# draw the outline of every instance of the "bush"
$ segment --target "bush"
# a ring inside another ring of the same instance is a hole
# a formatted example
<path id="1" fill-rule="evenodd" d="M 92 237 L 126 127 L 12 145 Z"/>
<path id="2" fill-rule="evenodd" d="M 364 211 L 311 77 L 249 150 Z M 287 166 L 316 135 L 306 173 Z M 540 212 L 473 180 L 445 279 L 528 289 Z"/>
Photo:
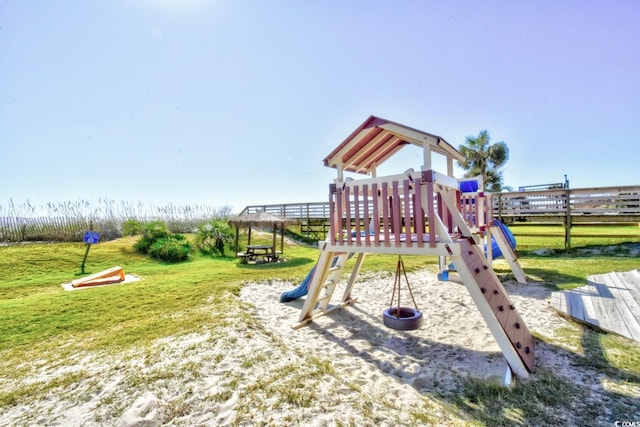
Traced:
<path id="1" fill-rule="evenodd" d="M 214 220 L 208 223 L 203 224 L 199 227 L 196 241 L 199 249 L 205 255 L 216 255 L 225 256 L 225 247 L 231 247 L 234 241 L 231 227 L 226 222 Z"/>
<path id="2" fill-rule="evenodd" d="M 181 234 L 173 234 L 167 229 L 166 224 L 161 221 L 153 221 L 143 227 L 142 236 L 133 247 L 140 253 L 147 254 L 153 258 L 169 262 L 178 262 L 186 260 L 193 250 L 191 243 Z"/>
<path id="3" fill-rule="evenodd" d="M 128 236 L 132 236 L 137 235 L 142 233 L 142 225 L 139 220 L 132 219 L 128 219 L 130 220 L 125 221 L 122 226 L 123 228 L 123 235 Z"/>
<path id="4" fill-rule="evenodd" d="M 192 251 L 192 245 L 185 239 L 183 235 L 176 234 L 167 238 L 161 239 L 153 243 L 149 249 L 149 255 L 153 258 L 169 262 L 178 262 L 186 260 Z"/>

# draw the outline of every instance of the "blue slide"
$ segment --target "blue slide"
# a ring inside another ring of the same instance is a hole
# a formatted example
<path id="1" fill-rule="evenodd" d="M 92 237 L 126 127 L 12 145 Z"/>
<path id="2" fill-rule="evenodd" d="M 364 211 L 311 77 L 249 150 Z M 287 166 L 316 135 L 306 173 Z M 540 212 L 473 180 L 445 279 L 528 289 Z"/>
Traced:
<path id="1" fill-rule="evenodd" d="M 499 228 L 506 237 L 512 249 L 516 249 L 516 242 L 515 238 L 513 234 L 507 225 L 496 219 L 494 219 L 493 224 Z M 493 237 L 492 239 L 492 256 L 495 260 L 503 255 L 497 243 Z"/>
<path id="2" fill-rule="evenodd" d="M 501 232 L 507 237 L 507 240 L 512 248 L 512 249 L 516 249 L 516 242 L 515 238 L 513 234 L 507 225 L 496 219 L 494 219 L 493 224 L 500 228 Z M 492 258 L 497 259 L 503 256 L 502 252 L 499 246 L 492 236 L 491 242 L 492 246 Z M 444 281 L 448 280 L 448 274 L 445 269 L 445 271 L 438 274 L 438 279 Z M 448 271 L 456 271 L 455 267 L 453 263 L 448 264 Z M 487 248 L 485 244 L 485 256 L 487 256 Z"/>
<path id="3" fill-rule="evenodd" d="M 310 271 L 304 280 L 300 284 L 299 286 L 292 290 L 283 292 L 280 297 L 280 303 L 289 302 L 307 295 L 308 291 L 308 286 L 314 274 L 317 264 Z M 338 260 L 338 256 L 335 256 L 332 262 L 332 267 L 334 267 Z M 350 259 L 353 255 L 353 253 L 350 253 L 347 259 Z"/>
<path id="4" fill-rule="evenodd" d="M 292 290 L 283 292 L 280 297 L 280 303 L 289 302 L 295 300 L 303 296 L 307 295 L 308 291 L 308 285 L 312 278 L 316 268 L 315 265 L 310 271 L 306 277 L 299 286 Z"/>

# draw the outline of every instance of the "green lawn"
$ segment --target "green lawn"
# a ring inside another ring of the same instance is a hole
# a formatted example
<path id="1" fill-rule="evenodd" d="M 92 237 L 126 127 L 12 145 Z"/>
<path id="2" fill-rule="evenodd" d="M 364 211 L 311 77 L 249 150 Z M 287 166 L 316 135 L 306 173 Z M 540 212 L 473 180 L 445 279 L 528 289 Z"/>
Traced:
<path id="1" fill-rule="evenodd" d="M 630 224 L 628 225 L 610 225 L 604 226 L 582 225 L 574 225 L 571 230 L 571 244 L 572 248 L 582 248 L 594 245 L 600 246 L 613 245 L 625 242 L 640 242 L 640 226 Z M 563 225 L 530 225 L 526 223 L 518 223 L 510 225 L 510 228 L 516 237 L 520 250 L 534 250 L 542 248 L 555 249 L 564 249 L 565 231 Z"/>

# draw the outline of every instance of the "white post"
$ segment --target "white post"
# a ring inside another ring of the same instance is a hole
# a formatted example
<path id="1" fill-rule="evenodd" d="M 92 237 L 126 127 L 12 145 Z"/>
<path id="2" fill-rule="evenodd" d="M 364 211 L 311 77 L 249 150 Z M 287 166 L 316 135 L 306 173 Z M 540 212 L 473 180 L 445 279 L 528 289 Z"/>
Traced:
<path id="1" fill-rule="evenodd" d="M 423 171 L 432 170 L 431 153 L 431 146 L 428 142 L 423 145 L 423 164 L 422 169 Z"/>

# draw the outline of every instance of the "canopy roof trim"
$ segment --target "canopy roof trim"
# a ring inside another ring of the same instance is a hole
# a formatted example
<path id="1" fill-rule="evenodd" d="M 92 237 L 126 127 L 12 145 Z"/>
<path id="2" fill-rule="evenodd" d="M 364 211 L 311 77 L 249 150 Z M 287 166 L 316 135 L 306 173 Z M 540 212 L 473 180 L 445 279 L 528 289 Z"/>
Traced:
<path id="1" fill-rule="evenodd" d="M 428 143 L 431 151 L 459 161 L 465 161 L 465 156 L 441 137 L 371 115 L 365 122 L 361 125 L 346 139 L 324 159 L 324 166 L 336 168 L 341 166 L 344 171 L 367 174 L 384 162 L 406 145 L 411 144 L 424 148 Z"/>

